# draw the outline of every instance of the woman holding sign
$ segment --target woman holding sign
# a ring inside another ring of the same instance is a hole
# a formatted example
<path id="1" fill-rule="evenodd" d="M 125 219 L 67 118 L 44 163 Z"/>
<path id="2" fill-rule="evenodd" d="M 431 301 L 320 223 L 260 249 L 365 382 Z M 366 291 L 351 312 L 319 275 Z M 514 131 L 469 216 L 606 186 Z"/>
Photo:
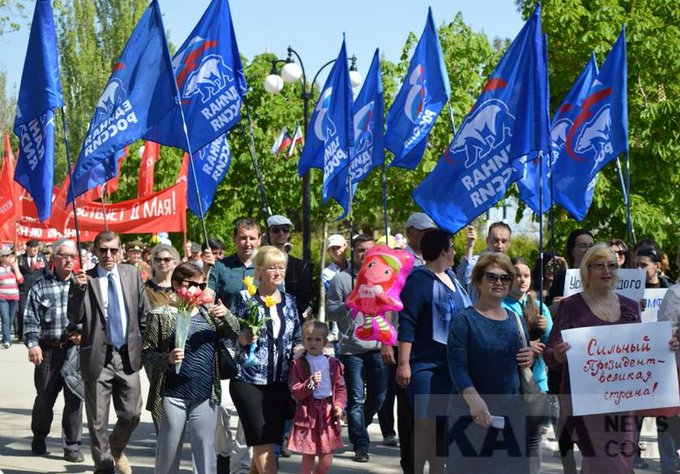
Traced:
<path id="1" fill-rule="evenodd" d="M 527 335 L 526 324 L 518 315 L 502 307 L 502 301 L 507 295 L 516 274 L 508 255 L 488 252 L 482 254 L 472 271 L 471 280 L 479 296 L 473 306 L 462 310 L 452 319 L 448 342 L 448 361 L 454 391 L 462 396 L 464 404 L 455 402 L 452 409 L 454 414 L 449 466 L 457 472 L 529 472 L 527 459 L 519 455 L 524 452 L 525 444 L 522 431 L 518 433 L 518 426 L 524 429 L 523 408 L 520 393 L 519 367 L 529 367 L 533 362 L 533 353 L 530 347 L 522 345 L 520 331 Z M 512 438 L 518 440 L 517 451 L 506 447 L 496 449 L 489 441 L 497 438 L 508 439 Z"/>
<path id="2" fill-rule="evenodd" d="M 634 450 L 633 431 L 635 424 L 634 417 L 629 413 L 603 414 L 575 417 L 571 415 L 571 393 L 567 357 L 570 345 L 562 340 L 561 331 L 567 329 L 641 322 L 637 303 L 614 292 L 619 279 L 617 257 L 611 248 L 604 244 L 598 244 L 587 251 L 581 262 L 580 271 L 583 288 L 582 292 L 561 300 L 552 332 L 544 352 L 544 358 L 551 369 L 562 370 L 560 393 L 567 396 L 561 397 L 560 429 L 572 433 L 583 456 L 581 473 L 616 473 L 627 474 L 631 473 Z"/>

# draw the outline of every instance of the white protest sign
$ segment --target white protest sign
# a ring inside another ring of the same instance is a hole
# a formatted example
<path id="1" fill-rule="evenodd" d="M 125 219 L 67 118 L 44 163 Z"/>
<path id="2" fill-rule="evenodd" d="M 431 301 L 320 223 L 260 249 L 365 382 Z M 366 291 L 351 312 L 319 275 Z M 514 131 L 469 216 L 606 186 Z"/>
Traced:
<path id="1" fill-rule="evenodd" d="M 645 289 L 644 295 L 644 299 L 646 303 L 645 309 L 641 314 L 642 322 L 656 322 L 658 319 L 658 312 L 664 297 L 668 289 L 666 288 L 653 288 Z"/>
<path id="2" fill-rule="evenodd" d="M 584 415 L 680 406 L 680 397 L 675 357 L 669 346 L 673 330 L 669 321 L 664 322 L 620 324 L 562 330 L 562 338 L 572 346 L 567 353 L 572 396 L 573 415 Z"/>
<path id="3" fill-rule="evenodd" d="M 645 272 L 641 269 L 618 269 L 617 272 L 620 280 L 616 287 L 615 292 L 620 295 L 629 298 L 638 303 L 644 297 L 645 283 Z M 566 272 L 563 296 L 567 297 L 582 291 L 582 284 L 579 269 L 567 269 Z"/>

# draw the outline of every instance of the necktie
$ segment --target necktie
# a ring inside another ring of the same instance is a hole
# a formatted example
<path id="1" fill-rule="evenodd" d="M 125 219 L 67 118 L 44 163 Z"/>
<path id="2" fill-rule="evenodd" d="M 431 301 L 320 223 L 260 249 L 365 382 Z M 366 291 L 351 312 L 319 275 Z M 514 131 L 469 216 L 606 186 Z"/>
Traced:
<path id="1" fill-rule="evenodd" d="M 112 345 L 117 349 L 121 347 L 125 344 L 125 333 L 122 322 L 121 309 L 119 304 L 116 280 L 113 273 L 111 271 L 108 275 L 108 295 L 107 318 L 107 332 L 110 338 Z"/>

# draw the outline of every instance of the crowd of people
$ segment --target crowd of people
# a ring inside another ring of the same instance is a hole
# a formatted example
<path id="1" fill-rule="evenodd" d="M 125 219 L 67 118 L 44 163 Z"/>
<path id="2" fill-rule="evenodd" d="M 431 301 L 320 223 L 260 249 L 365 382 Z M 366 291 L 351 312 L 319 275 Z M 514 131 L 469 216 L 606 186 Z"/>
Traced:
<path id="1" fill-rule="evenodd" d="M 372 443 L 367 428 L 378 416 L 384 445 L 398 446 L 403 472 L 541 472 L 541 447 L 551 425 L 554 429 L 564 473 L 577 473 L 575 446 L 582 453 L 581 473 L 610 472 L 625 474 L 647 466 L 638 449 L 642 417 L 628 412 L 578 416 L 572 415 L 568 343 L 561 338 L 564 329 L 640 323 L 641 303 L 615 293 L 620 268 L 642 268 L 647 288 L 668 288 L 657 318 L 680 325 L 680 288 L 667 276 L 668 258 L 652 239 L 642 239 L 631 248 L 620 238 L 604 240 L 581 228 L 568 234 L 564 256 L 546 252 L 535 263 L 512 255 L 512 229 L 503 221 L 490 224 L 482 253 L 476 254 L 477 229 L 467 227 L 465 251 L 456 267 L 452 238 L 423 213 L 413 213 L 406 222 L 405 237 L 382 241 L 412 254 L 415 261 L 400 295 L 404 310 L 384 314 L 398 332 L 394 347 L 356 336 L 363 322 L 346 304 L 367 252 L 380 241 L 368 234 L 329 236 L 325 245 L 331 263 L 319 271 L 325 301 L 315 301 L 313 263 L 290 255 L 293 221 L 282 215 L 269 216 L 264 233 L 253 218 L 238 219 L 231 236 L 235 254 L 225 255 L 225 243 L 214 237 L 202 246 L 189 242 L 179 251 L 165 238 L 151 247 L 137 240 L 123 244 L 119 236 L 108 230 L 97 235 L 89 251 L 66 239 L 41 246 L 38 241 L 0 249 L 0 309 L 4 349 L 10 347 L 12 333 L 28 347 L 28 359 L 34 366 L 36 395 L 32 412 L 32 453 L 44 456 L 56 398 L 63 391 L 62 445 L 66 462 L 82 462 L 83 405 L 90 435 L 90 446 L 95 473 L 133 472 L 125 452 L 145 406 L 151 413 L 157 437 L 155 471 L 161 473 L 178 472 L 186 427 L 191 431 L 192 466 L 196 473 L 276 473 L 279 457 L 299 453 L 301 473 L 328 473 L 334 452 L 341 449 L 344 423 L 355 463 L 369 462 Z M 674 472 L 679 465 L 680 407 L 656 418 L 662 473 Z M 527 369 L 538 391 L 546 394 L 543 412 L 530 414 L 525 395 Z M 578 269 L 583 291 L 564 297 L 567 269 Z M 149 394 L 142 394 L 140 373 L 143 367 L 149 380 Z M 111 431 L 108 426 L 111 399 L 118 419 Z M 668 334 L 670 350 L 680 350 L 677 336 Z M 327 322 L 315 317 L 320 306 Z M 611 443 L 632 449 L 610 450 Z M 514 438 L 518 451 L 507 445 Z"/>

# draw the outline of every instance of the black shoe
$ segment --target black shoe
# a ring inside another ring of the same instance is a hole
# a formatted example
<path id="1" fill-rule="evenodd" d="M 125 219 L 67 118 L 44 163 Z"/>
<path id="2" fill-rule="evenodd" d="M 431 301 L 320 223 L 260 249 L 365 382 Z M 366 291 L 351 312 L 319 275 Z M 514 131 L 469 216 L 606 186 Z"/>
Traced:
<path id="1" fill-rule="evenodd" d="M 354 455 L 352 459 L 354 462 L 358 462 L 365 463 L 369 461 L 369 456 L 366 450 L 357 450 Z"/>
<path id="2" fill-rule="evenodd" d="M 217 458 L 217 474 L 229 474 L 230 472 L 230 457 L 228 456 L 224 456 L 218 455 Z"/>
<path id="3" fill-rule="evenodd" d="M 287 448 L 288 444 L 288 437 L 283 437 L 283 442 L 280 448 L 280 457 L 287 458 L 291 457 L 292 455 L 291 451 Z"/>
<path id="4" fill-rule="evenodd" d="M 34 455 L 45 455 L 47 452 L 46 446 L 45 439 L 36 439 L 34 438 L 31 445 L 31 450 Z"/>
<path id="5" fill-rule="evenodd" d="M 399 441 L 395 435 L 391 435 L 383 438 L 383 445 L 388 446 L 394 447 L 398 446 L 399 442 Z"/>
<path id="6" fill-rule="evenodd" d="M 69 450 L 65 449 L 64 451 L 64 455 L 63 457 L 65 461 L 73 463 L 79 463 L 84 462 L 84 457 L 82 453 L 78 450 Z"/>

